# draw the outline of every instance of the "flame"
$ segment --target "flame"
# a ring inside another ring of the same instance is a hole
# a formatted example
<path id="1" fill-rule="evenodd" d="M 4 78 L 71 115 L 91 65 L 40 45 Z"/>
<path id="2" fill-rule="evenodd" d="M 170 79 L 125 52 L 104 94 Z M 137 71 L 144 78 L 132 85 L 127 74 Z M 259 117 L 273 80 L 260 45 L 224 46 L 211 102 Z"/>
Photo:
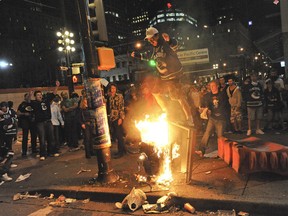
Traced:
<path id="1" fill-rule="evenodd" d="M 157 154 L 158 157 L 163 156 L 163 163 L 161 168 L 160 166 L 160 174 L 157 178 L 156 182 L 159 184 L 169 185 L 173 180 L 172 172 L 171 167 L 171 160 L 177 157 L 177 150 L 179 149 L 179 145 L 174 145 L 171 155 L 171 145 L 169 142 L 169 130 L 168 123 L 166 119 L 166 114 L 163 114 L 157 118 L 159 119 L 153 120 L 147 115 L 144 121 L 139 121 L 136 125 L 141 134 L 141 138 L 142 142 L 148 143 L 154 146 L 154 150 Z"/>

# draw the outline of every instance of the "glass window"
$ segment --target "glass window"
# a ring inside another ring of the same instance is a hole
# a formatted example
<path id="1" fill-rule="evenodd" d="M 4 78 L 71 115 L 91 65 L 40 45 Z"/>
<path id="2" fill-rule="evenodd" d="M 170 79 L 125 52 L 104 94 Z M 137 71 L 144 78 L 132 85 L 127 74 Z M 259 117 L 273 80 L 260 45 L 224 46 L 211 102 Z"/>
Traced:
<path id="1" fill-rule="evenodd" d="M 170 17 L 171 16 L 175 16 L 175 13 L 167 13 L 166 16 Z"/>
<path id="2" fill-rule="evenodd" d="M 175 18 L 167 18 L 167 21 L 175 21 Z"/>
<path id="3" fill-rule="evenodd" d="M 157 18 L 161 18 L 164 17 L 164 14 L 159 14 L 158 13 Z"/>

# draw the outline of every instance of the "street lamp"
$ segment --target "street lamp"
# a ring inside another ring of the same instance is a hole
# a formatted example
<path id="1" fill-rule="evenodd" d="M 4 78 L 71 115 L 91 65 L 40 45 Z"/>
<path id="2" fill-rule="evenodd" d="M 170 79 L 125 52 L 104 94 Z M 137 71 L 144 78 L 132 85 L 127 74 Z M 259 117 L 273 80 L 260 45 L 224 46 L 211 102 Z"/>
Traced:
<path id="1" fill-rule="evenodd" d="M 70 65 L 70 54 L 76 50 L 74 46 L 75 42 L 73 39 L 74 38 L 74 34 L 73 33 L 66 30 L 65 30 L 61 32 L 60 31 L 56 33 L 56 34 L 58 38 L 58 45 L 59 43 L 58 51 L 63 52 L 65 53 L 66 65 L 68 68 L 66 76 L 67 76 L 67 82 L 69 94 L 71 97 L 71 94 L 74 90 L 74 88 L 72 80 L 72 71 Z"/>

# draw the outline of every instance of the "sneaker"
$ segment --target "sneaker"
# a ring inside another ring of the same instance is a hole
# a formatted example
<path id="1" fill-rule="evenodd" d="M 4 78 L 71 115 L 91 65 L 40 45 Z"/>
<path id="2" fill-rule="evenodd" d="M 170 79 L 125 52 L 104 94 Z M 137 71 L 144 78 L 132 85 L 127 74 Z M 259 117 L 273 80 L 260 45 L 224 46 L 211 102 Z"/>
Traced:
<path id="1" fill-rule="evenodd" d="M 41 158 L 40 156 L 40 161 L 44 161 L 45 159 L 46 158 L 42 156 Z"/>
<path id="2" fill-rule="evenodd" d="M 15 168 L 19 166 L 17 164 L 13 164 L 13 162 L 10 166 L 11 168 Z"/>
<path id="3" fill-rule="evenodd" d="M 12 181 L 12 178 L 7 175 L 9 174 L 6 173 L 2 175 L 2 180 L 5 181 Z"/>
<path id="4" fill-rule="evenodd" d="M 247 136 L 249 136 L 253 133 L 252 132 L 251 130 L 247 130 Z"/>
<path id="5" fill-rule="evenodd" d="M 54 157 L 59 157 L 61 155 L 58 153 L 53 154 Z"/>
<path id="6" fill-rule="evenodd" d="M 265 134 L 261 129 L 257 129 L 256 132 L 256 134 L 261 134 L 261 135 Z"/>

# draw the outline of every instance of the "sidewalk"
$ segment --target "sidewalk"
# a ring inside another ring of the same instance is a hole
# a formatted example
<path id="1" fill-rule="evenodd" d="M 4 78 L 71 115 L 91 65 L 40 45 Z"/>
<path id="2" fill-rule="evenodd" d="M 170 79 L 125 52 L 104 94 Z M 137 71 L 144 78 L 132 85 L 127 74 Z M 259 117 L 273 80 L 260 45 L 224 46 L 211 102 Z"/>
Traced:
<path id="1" fill-rule="evenodd" d="M 137 162 L 138 154 L 129 154 L 119 159 L 111 159 L 112 167 L 121 178 L 115 183 L 107 185 L 96 184 L 90 185 L 88 182 L 89 179 L 96 176 L 98 167 L 96 156 L 86 160 L 84 150 L 80 150 L 75 152 L 69 152 L 67 147 L 61 149 L 62 153 L 60 157 L 50 157 L 43 161 L 29 155 L 26 159 L 21 159 L 21 143 L 17 143 L 13 147 L 16 154 L 14 163 L 18 164 L 18 168 L 11 168 L 11 175 L 14 181 L 5 183 L 0 186 L 1 190 L 1 198 L 9 201 L 15 193 L 30 191 L 32 195 L 35 191 L 48 196 L 53 192 L 55 196 L 63 194 L 66 196 L 78 199 L 84 199 L 89 198 L 96 201 L 112 202 L 121 201 L 130 191 L 134 187 L 140 188 L 147 194 L 149 202 L 153 203 L 158 198 L 170 192 L 176 192 L 178 196 L 177 202 L 182 203 L 189 202 L 199 211 L 224 209 L 248 212 L 255 215 L 284 215 L 288 210 L 288 177 L 285 177 L 271 173 L 256 173 L 248 175 L 241 175 L 237 173 L 222 160 L 218 158 L 206 158 L 202 159 L 195 156 L 191 184 L 187 185 L 185 182 L 185 174 L 178 172 L 173 173 L 174 180 L 169 190 L 165 190 L 161 187 L 153 187 L 151 192 L 149 185 L 140 185 L 136 180 L 134 174 L 136 174 L 138 167 Z M 267 134 L 260 137 L 282 144 L 287 144 L 288 136 L 287 132 L 279 135 Z M 28 179 L 15 184 L 15 181 L 20 174 L 25 174 L 32 173 Z M 245 137 L 245 135 L 235 135 L 227 134 L 228 137 L 238 139 Z M 77 174 L 82 168 L 89 171 Z M 117 148 L 113 144 L 111 151 L 113 153 Z"/>

